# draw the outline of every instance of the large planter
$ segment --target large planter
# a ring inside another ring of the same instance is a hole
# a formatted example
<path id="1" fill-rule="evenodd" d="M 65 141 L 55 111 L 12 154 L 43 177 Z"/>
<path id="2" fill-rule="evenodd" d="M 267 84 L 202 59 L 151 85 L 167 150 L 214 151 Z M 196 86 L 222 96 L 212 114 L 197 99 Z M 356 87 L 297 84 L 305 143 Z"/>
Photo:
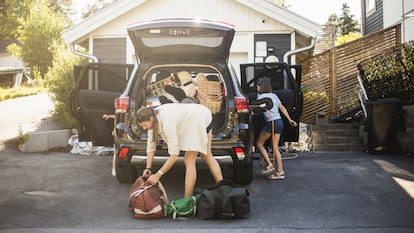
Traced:
<path id="1" fill-rule="evenodd" d="M 367 112 L 367 120 L 366 124 L 368 133 L 368 152 L 372 154 L 382 153 L 391 154 L 396 154 L 401 153 L 401 147 L 397 141 L 397 132 L 401 129 L 403 124 L 402 117 L 402 103 L 400 99 L 394 98 L 386 98 L 373 101 L 366 101 L 365 104 Z"/>

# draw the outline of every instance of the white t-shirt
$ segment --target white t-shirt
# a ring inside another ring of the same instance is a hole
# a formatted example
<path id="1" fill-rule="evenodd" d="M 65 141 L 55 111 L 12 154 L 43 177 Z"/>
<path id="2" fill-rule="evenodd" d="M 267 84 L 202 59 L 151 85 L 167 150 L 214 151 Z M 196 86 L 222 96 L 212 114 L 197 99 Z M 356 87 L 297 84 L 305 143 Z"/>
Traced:
<path id="1" fill-rule="evenodd" d="M 281 119 L 280 113 L 278 107 L 281 102 L 277 95 L 273 93 L 261 93 L 263 94 L 258 94 L 257 98 L 258 100 L 266 98 L 270 98 L 271 99 L 273 103 L 273 107 L 270 110 L 266 111 L 263 113 L 266 121 L 267 122 L 279 119 Z"/>

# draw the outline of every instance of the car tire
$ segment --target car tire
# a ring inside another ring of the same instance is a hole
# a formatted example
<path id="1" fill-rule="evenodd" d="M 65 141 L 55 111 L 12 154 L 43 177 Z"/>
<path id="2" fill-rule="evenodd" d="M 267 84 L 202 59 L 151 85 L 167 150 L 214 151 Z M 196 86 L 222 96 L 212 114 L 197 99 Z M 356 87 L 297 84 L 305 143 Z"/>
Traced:
<path id="1" fill-rule="evenodd" d="M 119 183 L 132 183 L 136 180 L 138 176 L 138 172 L 135 166 L 129 165 L 122 165 L 118 163 L 115 164 L 116 168 L 116 177 Z"/>
<path id="2" fill-rule="evenodd" d="M 253 174 L 253 165 L 252 160 L 240 160 L 242 161 L 238 161 L 234 162 L 233 167 L 233 182 L 239 185 L 246 185 L 251 183 Z"/>

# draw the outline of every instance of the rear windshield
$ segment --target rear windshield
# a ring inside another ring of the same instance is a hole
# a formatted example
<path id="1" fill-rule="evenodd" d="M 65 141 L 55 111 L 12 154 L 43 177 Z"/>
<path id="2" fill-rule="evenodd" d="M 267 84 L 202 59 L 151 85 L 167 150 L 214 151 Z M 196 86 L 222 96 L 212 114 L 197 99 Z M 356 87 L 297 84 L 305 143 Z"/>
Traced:
<path id="1" fill-rule="evenodd" d="M 173 45 L 194 45 L 213 48 L 220 46 L 223 42 L 225 33 L 215 30 L 206 29 L 198 28 L 189 28 L 181 27 L 179 28 L 157 28 L 139 31 L 135 31 L 135 36 L 141 39 L 143 44 L 148 47 L 157 47 Z"/>
<path id="2" fill-rule="evenodd" d="M 158 47 L 174 45 L 194 45 L 213 48 L 220 46 L 223 40 L 223 37 L 205 38 L 198 38 L 190 37 L 186 38 L 178 37 L 165 37 L 159 38 L 141 38 L 143 43 L 146 47 Z"/>

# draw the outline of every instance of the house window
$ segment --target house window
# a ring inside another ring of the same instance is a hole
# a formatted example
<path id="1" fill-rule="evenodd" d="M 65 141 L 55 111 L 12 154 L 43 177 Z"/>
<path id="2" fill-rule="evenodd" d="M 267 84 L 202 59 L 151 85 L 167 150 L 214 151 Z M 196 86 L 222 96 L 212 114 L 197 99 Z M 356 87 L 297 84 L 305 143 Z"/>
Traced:
<path id="1" fill-rule="evenodd" d="M 366 16 L 367 16 L 375 12 L 376 10 L 376 6 L 375 4 L 376 0 L 365 0 Z"/>
<path id="2" fill-rule="evenodd" d="M 260 63 L 264 62 L 264 57 L 268 56 L 267 55 L 267 42 L 265 41 L 256 41 L 255 62 L 259 62 Z"/>

